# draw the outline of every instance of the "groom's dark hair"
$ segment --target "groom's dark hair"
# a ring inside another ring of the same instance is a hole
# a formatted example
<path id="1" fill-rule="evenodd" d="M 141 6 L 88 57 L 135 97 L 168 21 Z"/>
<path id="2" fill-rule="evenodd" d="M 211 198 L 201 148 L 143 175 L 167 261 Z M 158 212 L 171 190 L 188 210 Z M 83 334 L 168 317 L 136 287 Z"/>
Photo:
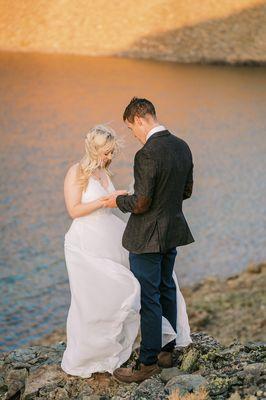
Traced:
<path id="1" fill-rule="evenodd" d="M 148 100 L 144 98 L 141 98 L 133 97 L 129 104 L 128 105 L 125 109 L 123 116 L 123 121 L 127 120 L 131 123 L 135 122 L 134 121 L 134 117 L 137 116 L 141 117 L 145 117 L 146 114 L 149 114 L 156 118 L 156 113 L 154 105 Z"/>

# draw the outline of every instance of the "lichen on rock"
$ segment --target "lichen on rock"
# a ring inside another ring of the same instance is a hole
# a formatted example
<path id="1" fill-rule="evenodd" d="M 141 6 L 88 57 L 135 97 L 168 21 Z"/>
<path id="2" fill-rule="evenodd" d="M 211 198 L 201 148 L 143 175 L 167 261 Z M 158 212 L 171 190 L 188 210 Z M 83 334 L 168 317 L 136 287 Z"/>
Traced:
<path id="1" fill-rule="evenodd" d="M 214 338 L 202 332 L 192 334 L 193 343 L 186 348 L 179 348 L 174 351 L 174 368 L 162 370 L 161 374 L 146 380 L 140 384 L 120 384 L 109 374 L 95 374 L 90 378 L 81 378 L 65 374 L 60 367 L 60 363 L 65 346 L 63 342 L 48 346 L 32 346 L 26 349 L 18 349 L 1 355 L 0 360 L 1 371 L 0 376 L 0 398 L 4 400 L 12 399 L 23 400 L 45 400 L 49 399 L 62 400 L 123 400 L 160 400 L 174 398 L 175 389 L 179 392 L 178 399 L 184 396 L 184 399 L 195 399 L 201 388 L 205 388 L 209 399 L 220 400 L 232 400 L 247 399 L 252 400 L 252 396 L 258 400 L 266 397 L 264 386 L 265 378 L 265 343 L 259 342 L 251 342 L 244 344 L 234 342 L 227 347 L 222 345 Z M 130 365 L 136 357 L 135 351 L 125 365 Z"/>

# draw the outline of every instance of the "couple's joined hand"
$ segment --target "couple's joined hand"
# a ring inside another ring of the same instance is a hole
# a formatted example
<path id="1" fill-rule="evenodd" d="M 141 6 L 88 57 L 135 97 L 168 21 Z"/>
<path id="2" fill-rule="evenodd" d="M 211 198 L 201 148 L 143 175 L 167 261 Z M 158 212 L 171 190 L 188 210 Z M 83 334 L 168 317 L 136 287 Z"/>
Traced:
<path id="1" fill-rule="evenodd" d="M 102 207 L 106 208 L 113 208 L 117 207 L 116 202 L 116 200 L 117 196 L 121 195 L 125 195 L 129 193 L 125 190 L 116 190 L 108 195 L 101 197 L 101 201 Z"/>

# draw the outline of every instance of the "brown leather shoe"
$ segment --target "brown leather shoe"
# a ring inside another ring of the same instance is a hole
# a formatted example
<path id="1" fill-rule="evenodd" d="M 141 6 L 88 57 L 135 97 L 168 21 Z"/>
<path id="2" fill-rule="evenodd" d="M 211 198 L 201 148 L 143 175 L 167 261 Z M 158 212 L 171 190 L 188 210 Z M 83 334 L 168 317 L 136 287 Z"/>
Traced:
<path id="1" fill-rule="evenodd" d="M 147 365 L 145 365 L 141 363 L 137 364 L 135 367 L 125 368 L 120 368 L 116 369 L 113 373 L 113 375 L 118 381 L 123 382 L 130 383 L 135 382 L 139 383 L 149 378 L 154 375 L 159 374 L 161 371 L 157 364 Z"/>
<path id="2" fill-rule="evenodd" d="M 173 365 L 173 353 L 171 352 L 161 351 L 158 355 L 158 366 L 162 368 L 171 368 Z"/>

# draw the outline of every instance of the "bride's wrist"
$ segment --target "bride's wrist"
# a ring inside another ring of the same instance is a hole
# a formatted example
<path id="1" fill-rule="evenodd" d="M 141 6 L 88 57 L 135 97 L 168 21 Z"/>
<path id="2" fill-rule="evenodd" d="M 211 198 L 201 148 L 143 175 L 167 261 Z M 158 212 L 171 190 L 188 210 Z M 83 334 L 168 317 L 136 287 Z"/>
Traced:
<path id="1" fill-rule="evenodd" d="M 97 202 L 97 207 L 98 209 L 103 208 L 104 204 L 102 200 L 100 199 L 98 199 Z"/>

